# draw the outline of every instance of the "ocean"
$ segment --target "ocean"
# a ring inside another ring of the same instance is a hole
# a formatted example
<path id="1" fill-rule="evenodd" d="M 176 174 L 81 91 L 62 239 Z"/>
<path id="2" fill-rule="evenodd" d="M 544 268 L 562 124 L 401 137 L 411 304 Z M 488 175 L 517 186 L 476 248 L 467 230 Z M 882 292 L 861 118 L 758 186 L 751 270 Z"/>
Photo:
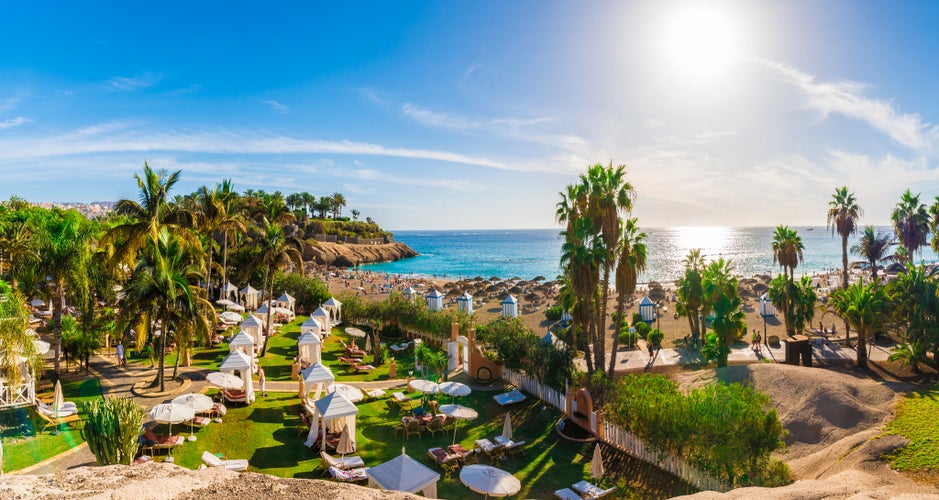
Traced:
<path id="1" fill-rule="evenodd" d="M 394 232 L 396 240 L 407 244 L 422 255 L 411 259 L 361 266 L 362 269 L 406 275 L 437 276 L 459 279 L 478 276 L 531 279 L 540 275 L 552 281 L 559 273 L 559 262 L 562 241 L 558 229 L 526 229 L 522 230 L 415 230 Z M 673 227 L 669 228 L 646 228 L 649 259 L 647 272 L 640 276 L 640 281 L 675 281 L 683 271 L 682 261 L 691 248 L 700 248 L 707 259 L 722 257 L 731 261 L 737 274 L 744 276 L 760 274 L 776 274 L 781 270 L 774 264 L 771 246 L 774 227 Z M 818 273 L 841 267 L 841 237 L 833 236 L 825 226 L 796 227 L 805 247 L 803 253 L 804 261 L 796 269 L 797 275 Z M 928 246 L 920 258 L 926 262 L 938 262 L 939 258 Z M 886 234 L 892 234 L 891 227 L 876 227 Z M 849 261 L 861 260 L 849 252 Z M 849 248 L 856 243 L 856 237 L 849 240 Z"/>

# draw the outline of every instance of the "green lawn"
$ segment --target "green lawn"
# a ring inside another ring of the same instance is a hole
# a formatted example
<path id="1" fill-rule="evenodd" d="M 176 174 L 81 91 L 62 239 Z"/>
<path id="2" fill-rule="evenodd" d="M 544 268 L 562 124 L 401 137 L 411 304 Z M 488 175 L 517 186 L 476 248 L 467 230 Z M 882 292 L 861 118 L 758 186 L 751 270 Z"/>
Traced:
<path id="1" fill-rule="evenodd" d="M 37 431 L 41 430 L 45 422 L 38 417 L 32 408 L 18 408 L 0 412 L 0 438 L 2 438 L 4 455 L 3 472 L 15 471 L 45 460 L 85 442 L 80 430 L 73 430 L 77 423 L 73 423 L 69 426 L 62 425 L 60 433 L 52 435 L 51 427 L 37 436 Z M 87 379 L 63 382 L 62 386 L 66 401 L 74 401 L 80 407 L 79 415 L 83 417 L 82 402 L 101 397 L 102 393 L 99 381 L 93 377 Z"/>
<path id="2" fill-rule="evenodd" d="M 930 389 L 911 393 L 898 404 L 895 419 L 887 425 L 885 433 L 890 434 L 898 434 L 910 440 L 909 444 L 888 458 L 891 467 L 899 470 L 912 471 L 939 468 L 939 447 L 936 440 L 939 435 L 939 384 Z"/>
<path id="3" fill-rule="evenodd" d="M 260 398 L 250 407 L 231 407 L 222 424 L 214 423 L 196 432 L 198 440 L 186 444 L 174 453 L 178 464 L 190 468 L 199 467 L 202 452 L 222 453 L 226 458 L 249 460 L 251 470 L 281 477 L 304 478 L 323 478 L 319 457 L 302 445 L 307 435 L 299 429 L 299 401 L 294 394 L 272 393 L 266 398 Z M 559 438 L 553 427 L 560 413 L 539 401 L 530 399 L 511 408 L 515 440 L 527 440 L 526 453 L 515 460 L 509 459 L 495 465 L 512 473 L 521 480 L 523 487 L 518 498 L 548 498 L 556 491 L 588 477 L 593 445 L 570 442 Z M 357 419 L 357 439 L 358 453 L 370 467 L 397 457 L 404 445 L 409 455 L 436 470 L 440 471 L 426 455 L 427 449 L 436 446 L 444 447 L 452 442 L 453 434 L 432 436 L 426 433 L 419 439 L 413 437 L 409 440 L 394 436 L 393 428 L 402 415 L 398 409 L 389 407 L 387 397 L 359 405 L 360 412 Z M 619 486 L 617 497 L 654 498 L 692 492 L 687 486 L 645 464 L 629 460 L 618 463 L 621 472 L 606 481 Z M 481 416 L 474 421 L 461 421 L 457 429 L 457 442 L 470 449 L 477 438 L 500 435 L 505 410 L 492 400 L 492 393 L 476 392 L 458 401 L 477 410 Z M 440 498 L 475 497 L 459 480 L 458 473 L 437 483 Z M 174 426 L 174 432 L 189 433 L 185 427 Z M 409 393 L 418 405 L 420 393 Z M 166 433 L 166 426 L 159 426 L 158 432 Z M 450 397 L 442 397 L 444 403 L 450 402 Z"/>

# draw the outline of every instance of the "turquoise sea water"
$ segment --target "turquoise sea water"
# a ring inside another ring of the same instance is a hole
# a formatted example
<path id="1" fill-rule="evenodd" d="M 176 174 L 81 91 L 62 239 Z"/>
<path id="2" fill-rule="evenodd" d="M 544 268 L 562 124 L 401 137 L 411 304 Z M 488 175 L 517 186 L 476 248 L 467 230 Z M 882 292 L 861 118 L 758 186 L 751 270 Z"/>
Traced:
<path id="1" fill-rule="evenodd" d="M 408 245 L 422 255 L 395 262 L 369 265 L 362 268 L 391 273 L 460 278 L 480 276 L 486 278 L 497 276 L 504 279 L 515 277 L 530 279 L 540 275 L 550 280 L 558 276 L 561 242 L 558 229 L 522 230 L 395 231 L 395 239 Z M 681 262 L 691 248 L 701 248 L 704 255 L 710 258 L 724 257 L 733 263 L 738 274 L 746 276 L 757 274 L 776 274 L 780 270 L 773 262 L 771 247 L 773 227 L 676 227 L 672 228 L 645 228 L 649 250 L 649 268 L 640 281 L 670 281 L 677 278 L 683 270 Z M 833 237 L 827 227 L 795 227 L 804 243 L 804 261 L 796 270 L 797 275 L 828 271 L 841 265 L 841 237 Z M 921 258 L 929 263 L 939 260 L 935 253 L 927 248 Z M 877 227 L 888 234 L 892 234 L 890 227 Z M 849 253 L 849 261 L 860 260 Z M 852 238 L 848 248 L 856 242 Z"/>

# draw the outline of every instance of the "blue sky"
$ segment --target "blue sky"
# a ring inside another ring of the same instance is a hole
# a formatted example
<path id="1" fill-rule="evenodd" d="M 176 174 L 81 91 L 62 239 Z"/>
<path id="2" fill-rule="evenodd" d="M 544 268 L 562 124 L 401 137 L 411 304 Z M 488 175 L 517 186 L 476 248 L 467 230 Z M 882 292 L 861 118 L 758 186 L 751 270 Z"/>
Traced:
<path id="1" fill-rule="evenodd" d="M 504 1 L 397 2 L 178 2 L 12 3 L 4 7 L 0 29 L 0 199 L 15 194 L 33 201 L 94 201 L 136 196 L 133 176 L 147 159 L 154 168 L 183 169 L 180 194 L 231 177 L 237 189 L 345 195 L 349 205 L 391 229 L 552 227 L 557 194 L 591 163 L 625 163 L 638 196 L 634 212 L 644 226 L 822 224 L 833 188 L 848 184 L 866 212 L 862 223 L 883 224 L 904 188 L 920 192 L 927 203 L 939 194 L 939 130 L 937 2 L 826 1 L 598 2 Z"/>

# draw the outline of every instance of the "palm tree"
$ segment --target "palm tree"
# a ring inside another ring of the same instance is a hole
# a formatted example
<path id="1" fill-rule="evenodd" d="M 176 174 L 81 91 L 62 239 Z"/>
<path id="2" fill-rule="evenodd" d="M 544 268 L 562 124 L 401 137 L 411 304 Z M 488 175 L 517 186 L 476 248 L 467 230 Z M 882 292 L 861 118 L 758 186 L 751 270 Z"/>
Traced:
<path id="1" fill-rule="evenodd" d="M 207 297 L 211 297 L 210 288 L 212 269 L 214 265 L 213 253 L 217 233 L 221 231 L 223 242 L 225 247 L 222 268 L 222 287 L 227 283 L 227 256 L 228 232 L 232 230 L 239 232 L 244 232 L 246 228 L 239 214 L 232 214 L 230 210 L 234 204 L 230 184 L 226 187 L 225 183 L 217 185 L 211 190 L 204 186 L 199 190 L 199 217 L 200 225 L 208 238 L 208 254 L 205 279 L 207 292 Z"/>
<path id="2" fill-rule="evenodd" d="M 718 367 L 727 366 L 727 360 L 730 350 L 730 346 L 746 332 L 745 313 L 742 308 L 742 300 L 738 292 L 738 280 L 733 275 L 733 265 L 729 262 L 720 257 L 717 261 L 712 261 L 704 270 L 702 277 L 702 285 L 705 301 L 703 309 L 713 311 L 712 328 L 717 337 L 717 359 Z"/>
<path id="3" fill-rule="evenodd" d="M 346 206 L 346 201 L 344 197 L 341 193 L 335 192 L 331 198 L 332 202 L 332 206 L 333 218 L 337 219 L 341 216 L 341 212 L 342 208 Z"/>
<path id="4" fill-rule="evenodd" d="M 591 376 L 595 368 L 603 368 L 604 354 L 595 343 L 596 335 L 595 309 L 594 304 L 601 263 L 605 252 L 598 238 L 589 239 L 594 232 L 591 218 L 575 218 L 562 246 L 561 266 L 568 279 L 576 301 L 574 309 L 575 329 L 579 326 L 587 337 L 586 359 L 588 371 Z M 589 347 L 594 342 L 594 356 L 598 362 L 592 359 Z M 576 331 L 572 336 L 572 341 L 576 342 Z"/>
<path id="5" fill-rule="evenodd" d="M 90 256 L 90 229 L 86 219 L 74 210 L 68 211 L 53 209 L 43 223 L 36 236 L 38 244 L 40 259 L 39 267 L 49 278 L 48 286 L 52 287 L 52 296 L 55 352 L 54 357 L 54 366 L 56 377 L 60 372 L 60 359 L 62 344 L 62 315 L 66 305 L 67 294 L 81 302 L 88 300 L 88 279 L 86 271 Z"/>
<path id="6" fill-rule="evenodd" d="M 704 301 L 704 294 L 702 286 L 702 273 L 705 267 L 705 263 L 700 249 L 691 249 L 683 262 L 685 269 L 684 275 L 678 280 L 677 287 L 678 301 L 676 307 L 678 314 L 688 318 L 690 330 L 694 338 L 703 338 L 703 333 L 699 318 L 702 313 L 702 305 Z"/>
<path id="7" fill-rule="evenodd" d="M 914 266 L 907 264 L 906 272 L 899 275 L 897 280 L 887 285 L 885 292 L 889 300 L 891 319 L 905 330 L 901 334 L 903 340 L 895 358 L 903 361 L 918 371 L 918 364 L 928 362 L 926 352 L 933 351 L 933 360 L 939 359 L 936 355 L 939 354 L 939 284 L 936 279 L 939 272 L 934 268 L 927 269 L 924 265 Z M 919 356 L 911 359 L 911 355 Z"/>
<path id="8" fill-rule="evenodd" d="M 848 238 L 857 232 L 857 222 L 863 212 L 857 203 L 854 194 L 849 192 L 847 187 L 836 188 L 829 205 L 827 216 L 827 223 L 833 234 L 837 233 L 842 239 L 842 288 L 846 288 L 848 281 Z"/>
<path id="9" fill-rule="evenodd" d="M 890 237 L 879 232 L 875 234 L 875 228 L 872 226 L 865 226 L 860 239 L 857 244 L 851 246 L 851 252 L 864 258 L 868 264 L 872 274 L 872 281 L 877 282 L 877 275 L 878 265 L 883 262 L 888 262 L 893 260 L 893 256 L 886 255 L 889 247 L 893 244 Z"/>
<path id="10" fill-rule="evenodd" d="M 917 251 L 926 244 L 926 239 L 929 231 L 930 221 L 926 206 L 919 201 L 920 194 L 913 195 L 908 188 L 901 196 L 891 215 L 891 219 L 896 236 L 905 248 L 910 259 L 914 258 Z"/>
<path id="11" fill-rule="evenodd" d="M 20 387 L 24 380 L 21 357 L 26 358 L 33 374 L 38 374 L 42 372 L 43 360 L 33 341 L 33 336 L 27 333 L 28 321 L 28 310 L 25 305 L 25 299 L 20 293 L 5 282 L 0 281 L 0 296 L 5 299 L 0 301 L 0 343 L 4 348 L 0 350 L 0 376 L 5 380 L 5 384 L 14 388 Z"/>
<path id="12" fill-rule="evenodd" d="M 26 221 L 9 221 L 0 233 L 0 274 L 2 274 L 4 260 L 6 263 L 7 277 L 14 289 L 17 289 L 20 274 L 36 264 L 39 260 L 39 256 L 32 242 L 32 231 Z"/>
<path id="13" fill-rule="evenodd" d="M 302 258 L 302 243 L 295 238 L 286 237 L 283 229 L 280 225 L 265 218 L 262 222 L 262 240 L 258 242 L 261 250 L 261 254 L 256 262 L 264 268 L 267 276 L 267 293 L 269 309 L 267 319 L 266 334 L 260 355 L 265 356 L 269 337 L 272 331 L 273 317 L 272 305 L 274 274 L 280 268 L 292 264 L 302 272 L 303 267 Z"/>
<path id="14" fill-rule="evenodd" d="M 621 324 L 625 314 L 625 308 L 626 298 L 635 292 L 639 274 L 646 270 L 647 262 L 647 248 L 645 243 L 646 233 L 640 231 L 636 217 L 625 221 L 619 244 L 619 253 L 616 265 L 615 283 L 617 292 L 617 309 L 616 314 L 617 324 Z M 619 335 L 614 335 L 613 340 L 612 353 L 608 375 L 611 381 L 614 375 L 616 355 L 619 345 Z"/>
<path id="15" fill-rule="evenodd" d="M 858 333 L 857 352 L 857 366 L 861 368 L 867 368 L 867 339 L 872 336 L 882 327 L 886 320 L 886 302 L 884 294 L 881 288 L 875 284 L 864 285 L 858 282 L 845 289 L 840 289 L 833 292 L 829 302 L 830 307 L 847 320 L 855 329 Z"/>
<path id="16" fill-rule="evenodd" d="M 223 236 L 223 245 L 222 286 L 226 286 L 228 282 L 227 275 L 228 267 L 227 265 L 230 234 L 241 234 L 246 231 L 245 220 L 242 213 L 242 205 L 230 179 L 225 179 L 218 186 L 220 206 L 224 210 L 225 218 L 229 222 L 220 224 Z"/>
<path id="17" fill-rule="evenodd" d="M 788 283 L 784 288 L 786 296 L 785 301 L 786 307 L 785 311 L 788 336 L 794 335 L 793 323 L 788 319 L 793 313 L 792 309 L 793 301 L 789 295 L 794 285 L 794 269 L 803 259 L 803 244 L 796 230 L 791 229 L 787 226 L 777 226 L 773 236 L 772 248 L 774 256 L 774 263 L 778 263 L 783 269 L 784 278 Z"/>
<path id="18" fill-rule="evenodd" d="M 321 196 L 318 200 L 316 207 L 319 214 L 319 219 L 325 219 L 328 211 L 332 208 L 333 204 L 332 197 L 328 196 Z"/>

